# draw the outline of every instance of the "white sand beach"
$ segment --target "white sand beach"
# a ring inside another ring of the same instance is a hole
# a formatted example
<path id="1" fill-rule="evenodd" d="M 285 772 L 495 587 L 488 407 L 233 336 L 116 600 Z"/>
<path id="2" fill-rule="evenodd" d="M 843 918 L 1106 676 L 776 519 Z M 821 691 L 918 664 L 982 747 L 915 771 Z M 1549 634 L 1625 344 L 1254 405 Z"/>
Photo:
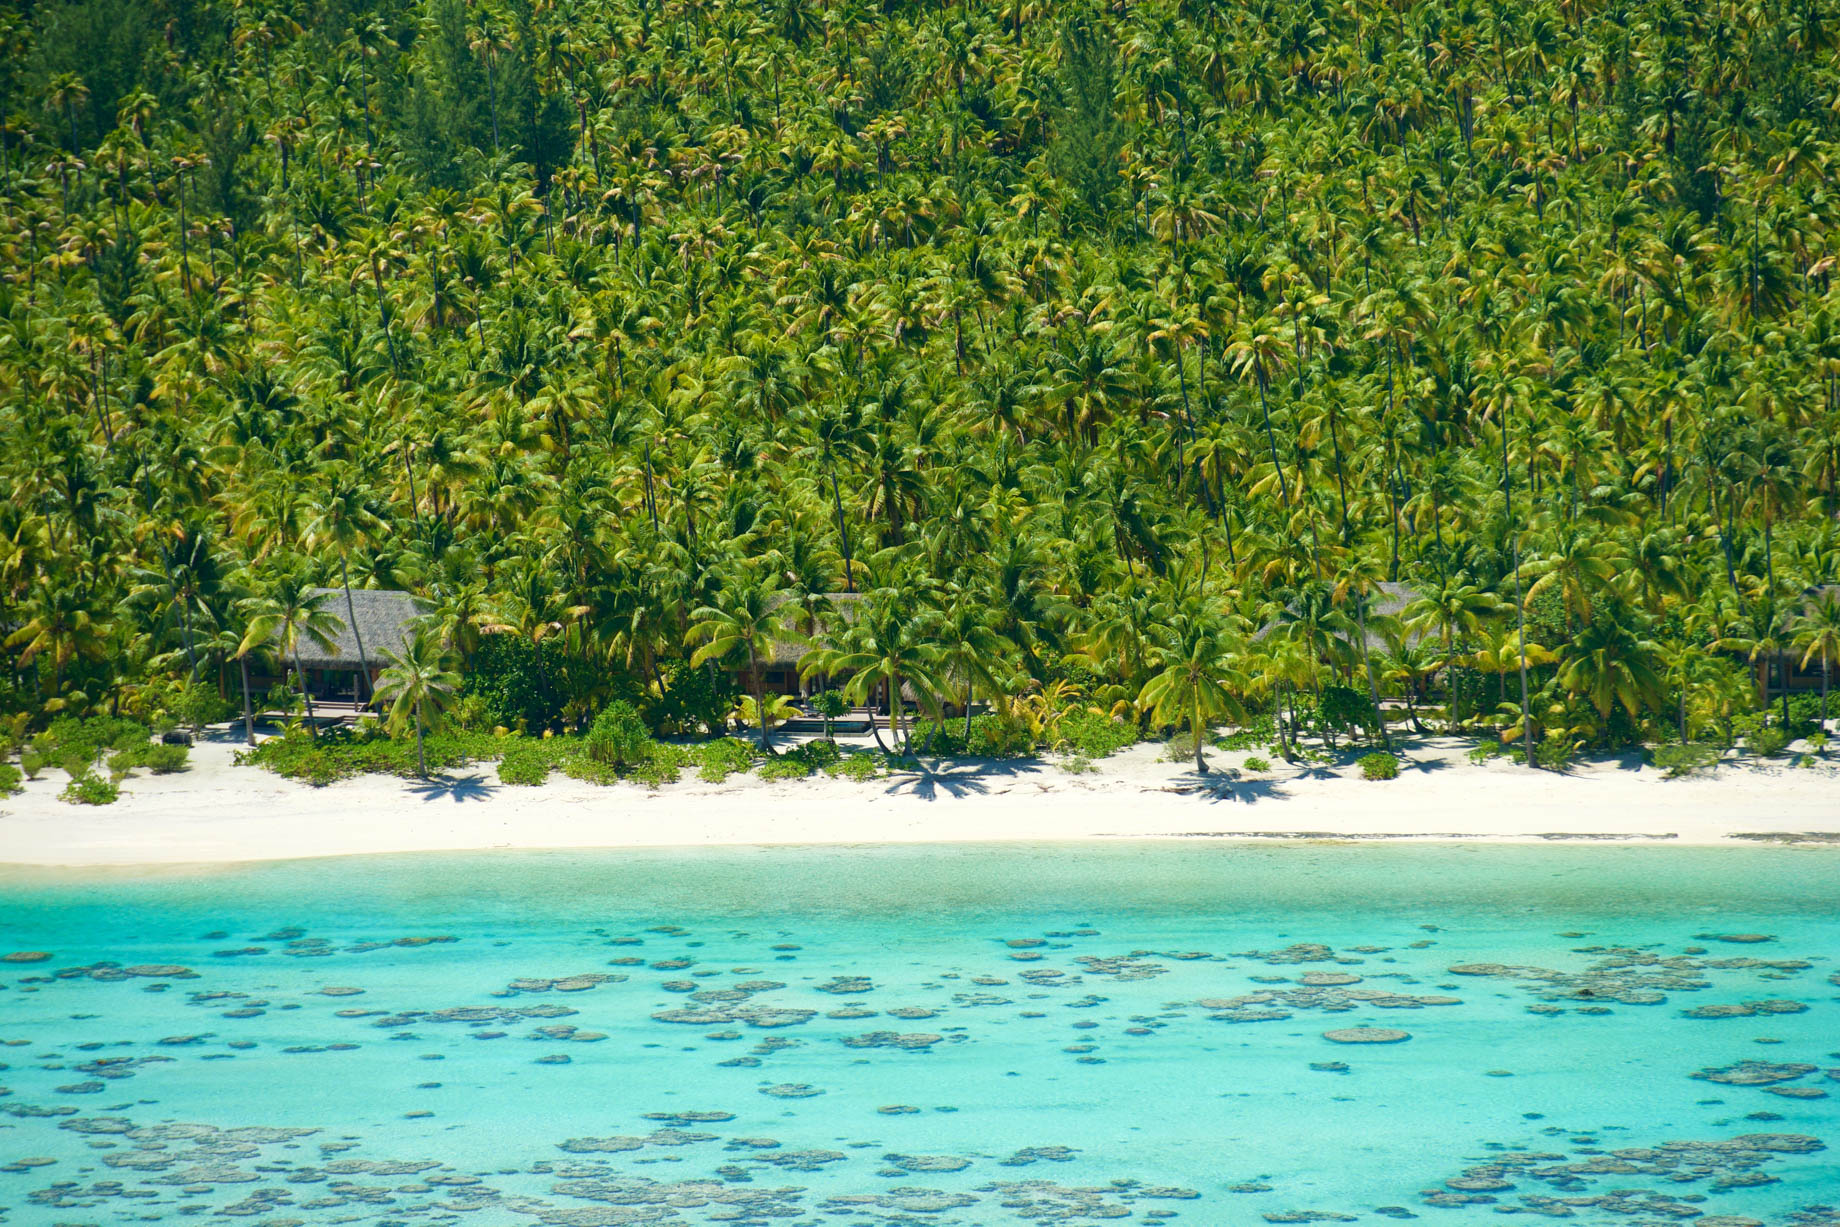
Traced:
<path id="1" fill-rule="evenodd" d="M 226 862 L 430 850 L 711 845 L 1093 840 L 1128 838 L 1389 838 L 1533 841 L 1572 839 L 1711 844 L 1805 836 L 1812 842 L 1840 842 L 1840 762 L 1799 769 L 1786 760 L 1729 763 L 1714 774 L 1672 781 L 1634 757 L 1587 763 L 1562 776 L 1497 759 L 1478 766 L 1465 758 L 1468 743 L 1432 738 L 1406 749 L 1400 779 L 1364 781 L 1355 766 L 1289 767 L 1253 774 L 1238 769 L 1245 754 L 1215 752 L 1209 777 L 1162 759 L 1161 745 L 1141 744 L 1095 764 L 1093 773 L 1070 774 L 1054 761 L 949 764 L 858 782 L 823 777 L 768 783 L 748 774 L 714 784 L 687 777 L 652 792 L 639 785 L 595 786 L 555 775 L 543 787 L 504 787 L 489 762 L 426 783 L 374 775 L 314 789 L 231 761 L 238 744 L 227 737 L 199 744 L 187 772 L 161 778 L 135 772 L 114 805 L 93 808 L 61 802 L 62 771 L 52 770 L 0 805 L 0 863 L 79 866 Z"/>

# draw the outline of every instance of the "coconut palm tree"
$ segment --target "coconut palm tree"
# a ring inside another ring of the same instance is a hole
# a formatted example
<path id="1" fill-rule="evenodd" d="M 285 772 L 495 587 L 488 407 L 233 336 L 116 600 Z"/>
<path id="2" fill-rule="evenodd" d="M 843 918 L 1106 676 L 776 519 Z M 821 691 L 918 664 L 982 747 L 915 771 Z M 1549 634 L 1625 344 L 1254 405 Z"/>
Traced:
<path id="1" fill-rule="evenodd" d="M 325 592 L 313 592 L 301 569 L 291 568 L 278 571 L 271 579 L 265 593 L 245 600 L 243 607 L 249 621 L 236 655 L 240 660 L 257 648 L 273 648 L 286 660 L 293 661 L 296 684 L 306 710 L 310 736 L 318 737 L 310 690 L 298 651 L 302 638 L 329 653 L 335 648 L 335 637 L 345 624 L 324 608 L 330 598 Z"/>
<path id="2" fill-rule="evenodd" d="M 1237 669 L 1244 646 L 1227 619 L 1204 606 L 1198 597 L 1180 603 L 1155 652 L 1154 672 L 1141 689 L 1136 702 L 1159 723 L 1167 725 L 1186 722 L 1194 742 L 1194 765 L 1198 773 L 1210 772 L 1203 751 L 1208 732 L 1219 718 L 1244 719 L 1244 710 L 1236 693 L 1246 684 Z"/>
<path id="3" fill-rule="evenodd" d="M 1805 670 L 1816 660 L 1820 662 L 1822 680 L 1820 718 L 1824 732 L 1828 718 L 1828 699 L 1832 666 L 1840 657 L 1840 597 L 1831 589 L 1820 594 L 1798 621 L 1793 642 L 1795 647 L 1803 651 L 1798 667 Z"/>
<path id="4" fill-rule="evenodd" d="M 398 736 L 405 725 L 412 725 L 415 734 L 419 777 L 427 778 L 424 733 L 439 732 L 459 692 L 461 678 L 451 668 L 451 655 L 436 636 L 424 627 L 415 627 L 400 653 L 387 650 L 383 653 L 389 665 L 380 675 L 375 696 L 388 706 L 385 725 Z"/>
<path id="5" fill-rule="evenodd" d="M 793 618 L 797 608 L 784 601 L 776 577 L 769 573 L 762 575 L 748 567 L 733 571 L 710 603 L 694 609 L 684 641 L 697 646 L 689 661 L 694 667 L 717 661 L 743 662 L 757 713 L 769 710 L 764 691 L 764 662 L 773 659 L 778 644 L 794 635 Z M 776 753 L 771 743 L 769 719 L 756 722 L 760 749 L 769 755 Z"/>

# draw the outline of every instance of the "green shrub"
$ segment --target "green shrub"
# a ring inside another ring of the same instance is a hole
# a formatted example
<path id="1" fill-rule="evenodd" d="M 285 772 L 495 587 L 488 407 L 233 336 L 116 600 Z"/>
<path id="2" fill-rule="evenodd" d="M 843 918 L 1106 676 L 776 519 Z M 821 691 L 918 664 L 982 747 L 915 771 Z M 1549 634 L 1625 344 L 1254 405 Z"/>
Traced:
<path id="1" fill-rule="evenodd" d="M 1252 717 L 1241 727 L 1215 737 L 1212 744 L 1224 750 L 1244 750 L 1268 744 L 1276 738 L 1276 726 L 1272 715 L 1266 714 Z"/>
<path id="2" fill-rule="evenodd" d="M 20 769 L 8 763 L 0 763 L 0 797 L 9 796 L 20 791 L 22 787 L 23 777 Z"/>
<path id="3" fill-rule="evenodd" d="M 621 769 L 611 763 L 600 761 L 583 754 L 574 754 L 561 757 L 556 764 L 563 774 L 571 778 L 603 786 L 615 784 L 621 780 Z"/>
<path id="4" fill-rule="evenodd" d="M 236 754 L 236 763 L 261 766 L 287 778 L 318 785 L 362 774 L 392 774 L 409 778 L 419 774 L 415 738 L 360 734 L 338 729 L 323 732 L 316 741 L 304 730 L 293 731 Z M 480 759 L 498 758 L 504 751 L 504 741 L 489 734 L 450 732 L 425 737 L 425 755 L 430 771 L 442 771 Z M 572 742 L 557 738 L 545 752 L 553 758 Z"/>
<path id="5" fill-rule="evenodd" d="M 1658 745 L 1654 748 L 1651 755 L 1654 765 L 1663 770 L 1665 779 L 1677 779 L 1685 777 L 1698 770 L 1716 768 L 1722 754 L 1718 747 L 1702 743 Z"/>
<path id="6" fill-rule="evenodd" d="M 620 701 L 612 704 L 598 714 L 584 744 L 587 756 L 595 762 L 620 767 L 631 766 L 645 761 L 650 740 L 649 730 L 635 707 L 628 702 Z"/>
<path id="7" fill-rule="evenodd" d="M 1104 758 L 1119 750 L 1135 744 L 1138 739 L 1138 728 L 1133 724 L 1118 720 L 1100 712 L 1080 711 L 1068 714 L 1060 723 L 1058 748 L 1070 750 L 1077 756 L 1088 759 Z"/>
<path id="8" fill-rule="evenodd" d="M 120 797 L 119 787 L 114 781 L 96 776 L 93 772 L 86 771 L 73 777 L 60 793 L 60 799 L 66 803 L 100 806 L 114 803 Z"/>
<path id="9" fill-rule="evenodd" d="M 1192 762 L 1195 755 L 1195 739 L 1190 733 L 1182 732 L 1172 736 L 1165 741 L 1163 760 L 1170 762 Z"/>
<path id="10" fill-rule="evenodd" d="M 916 720 L 912 733 L 912 745 L 938 755 L 1007 759 L 1027 757 L 1035 752 L 1035 741 L 1025 725 L 1009 722 L 994 713 L 972 717 L 970 739 L 965 738 L 965 725 L 963 719 L 938 722 L 930 720 Z"/>
<path id="11" fill-rule="evenodd" d="M 1256 773 L 1265 773 L 1271 771 L 1271 763 L 1264 757 L 1252 756 L 1245 759 L 1242 766 L 1245 771 Z"/>
<path id="12" fill-rule="evenodd" d="M 1357 761 L 1364 779 L 1373 781 L 1394 780 L 1399 776 L 1399 760 L 1394 754 L 1383 752 L 1373 752 L 1363 756 Z"/>
<path id="13" fill-rule="evenodd" d="M 1790 737 L 1785 729 L 1773 726 L 1758 728 L 1746 737 L 1746 747 L 1750 754 L 1761 757 L 1773 757 L 1782 753 L 1789 743 Z"/>
<path id="14" fill-rule="evenodd" d="M 853 753 L 841 757 L 838 762 L 826 768 L 827 773 L 834 778 L 845 779 L 860 782 L 875 778 L 880 772 L 880 766 L 875 755 L 870 753 Z"/>
<path id="15" fill-rule="evenodd" d="M 630 778 L 653 789 L 677 781 L 684 766 L 691 762 L 691 756 L 684 748 L 670 743 L 650 742 L 646 759 L 632 770 Z"/>
<path id="16" fill-rule="evenodd" d="M 183 745 L 171 745 L 151 743 L 142 756 L 142 765 L 156 775 L 172 774 L 188 769 L 190 748 Z"/>
<path id="17" fill-rule="evenodd" d="M 758 773 L 761 779 L 769 781 L 804 778 L 812 774 L 814 767 L 805 761 L 789 754 L 768 759 L 759 766 Z"/>
<path id="18" fill-rule="evenodd" d="M 20 760 L 20 769 L 28 779 L 36 780 L 46 764 L 46 759 L 42 754 L 34 750 L 29 749 L 21 751 Z"/>
<path id="19" fill-rule="evenodd" d="M 498 762 L 496 768 L 498 779 L 506 785 L 521 786 L 539 786 L 546 782 L 551 766 L 550 755 L 539 747 L 526 744 L 514 744 L 508 748 Z"/>
<path id="20" fill-rule="evenodd" d="M 1570 737 L 1549 734 L 1537 743 L 1535 751 L 1537 764 L 1542 768 L 1557 772 L 1567 771 L 1576 761 L 1579 747 L 1578 742 Z"/>
<path id="21" fill-rule="evenodd" d="M 731 773 L 744 772 L 752 768 L 755 756 L 755 748 L 747 743 L 731 737 L 714 739 L 695 748 L 693 756 L 699 767 L 699 778 L 712 783 L 721 783 Z"/>
<path id="22" fill-rule="evenodd" d="M 1484 740 L 1468 751 L 1466 757 L 1472 764 L 1481 765 L 1494 758 L 1501 756 L 1506 752 L 1500 740 Z"/>
<path id="23" fill-rule="evenodd" d="M 213 686 L 194 682 L 183 687 L 172 699 L 171 713 L 183 724 L 196 728 L 229 720 L 234 713 L 233 705 L 219 695 Z"/>
<path id="24" fill-rule="evenodd" d="M 1069 774 L 1088 774 L 1096 772 L 1098 768 L 1091 760 L 1083 755 L 1076 755 L 1061 761 L 1061 769 Z"/>

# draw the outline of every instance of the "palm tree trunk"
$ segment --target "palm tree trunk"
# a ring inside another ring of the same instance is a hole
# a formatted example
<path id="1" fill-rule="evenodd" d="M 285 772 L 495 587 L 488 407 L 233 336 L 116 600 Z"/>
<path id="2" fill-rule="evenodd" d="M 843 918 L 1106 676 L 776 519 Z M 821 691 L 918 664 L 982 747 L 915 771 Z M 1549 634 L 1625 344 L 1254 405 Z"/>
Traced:
<path id="1" fill-rule="evenodd" d="M 366 654 L 361 632 L 355 614 L 355 608 L 349 582 L 347 557 L 341 553 L 341 579 L 347 606 L 351 629 L 357 646 L 360 666 L 359 675 L 362 680 L 362 687 L 367 697 L 370 691 L 370 681 Z M 358 684 L 354 684 L 354 705 L 361 708 L 368 704 L 360 700 Z"/>
<path id="2" fill-rule="evenodd" d="M 1366 601 L 1364 595 L 1357 606 L 1358 626 L 1363 664 L 1369 685 L 1371 701 L 1373 705 L 1376 724 L 1383 749 L 1391 751 L 1391 743 L 1380 701 L 1376 675 L 1368 643 L 1365 619 Z"/>
<path id="3" fill-rule="evenodd" d="M 250 694 L 250 683 L 247 656 L 239 656 L 246 739 L 246 743 L 252 747 L 256 744 L 253 727 L 253 712 Z"/>
<path id="4" fill-rule="evenodd" d="M 1194 741 L 1195 766 L 1198 773 L 1203 774 L 1209 773 L 1209 768 L 1203 756 L 1203 744 L 1204 736 L 1199 687 L 1197 686 L 1194 693 L 1191 715 L 1191 730 Z"/>
<path id="5" fill-rule="evenodd" d="M 748 655 L 750 678 L 756 703 L 756 716 L 758 728 L 758 740 L 762 752 L 770 755 L 774 753 L 770 744 L 767 730 L 768 724 L 764 699 L 764 687 L 762 673 L 757 661 L 756 653 L 750 643 Z"/>
<path id="6" fill-rule="evenodd" d="M 301 664 L 296 643 L 293 650 L 293 655 L 296 671 L 297 682 L 305 707 L 310 736 L 317 741 L 317 731 L 311 696 L 304 669 Z"/>
<path id="7" fill-rule="evenodd" d="M 972 703 L 974 695 L 974 684 L 968 677 L 966 686 L 965 709 L 965 717 L 963 741 L 965 752 L 969 753 L 970 748 L 972 725 Z M 1825 704 L 1823 710 L 1823 717 L 1825 717 Z"/>
<path id="8" fill-rule="evenodd" d="M 422 704 L 418 698 L 415 709 L 415 729 L 418 760 L 418 776 L 423 779 L 427 778 L 422 717 Z"/>

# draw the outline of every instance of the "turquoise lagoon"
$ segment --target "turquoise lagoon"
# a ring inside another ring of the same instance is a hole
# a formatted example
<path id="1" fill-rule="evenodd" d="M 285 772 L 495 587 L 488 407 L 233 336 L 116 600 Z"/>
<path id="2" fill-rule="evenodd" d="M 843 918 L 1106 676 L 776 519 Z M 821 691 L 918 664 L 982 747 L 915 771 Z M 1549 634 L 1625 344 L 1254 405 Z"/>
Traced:
<path id="1" fill-rule="evenodd" d="M 433 854 L 139 872 L 0 870 L 0 951 L 43 951 L 47 960 L 0 965 L 0 1221 L 10 1224 L 845 1224 L 1496 1222 L 1504 1211 L 1585 1223 L 1840 1224 L 1840 857 L 1833 849 L 1194 843 Z M 1369 1027 L 1408 1034 L 1395 1043 L 1338 1044 L 1324 1033 Z"/>

